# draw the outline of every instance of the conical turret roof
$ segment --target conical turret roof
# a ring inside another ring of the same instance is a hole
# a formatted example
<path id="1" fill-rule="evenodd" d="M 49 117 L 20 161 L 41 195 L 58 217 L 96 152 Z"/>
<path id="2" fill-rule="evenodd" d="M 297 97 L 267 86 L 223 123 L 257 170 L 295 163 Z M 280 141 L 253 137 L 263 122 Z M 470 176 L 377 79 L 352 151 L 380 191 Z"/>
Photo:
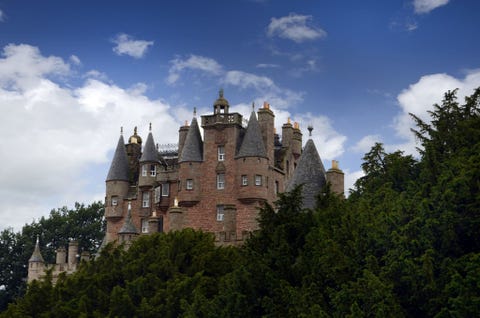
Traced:
<path id="1" fill-rule="evenodd" d="M 128 160 L 124 140 L 122 134 L 119 139 L 109 171 L 107 177 L 106 181 L 118 180 L 125 181 L 129 181 L 129 167 Z"/>
<path id="2" fill-rule="evenodd" d="M 158 152 L 155 145 L 152 133 L 150 132 L 149 132 L 143 151 L 142 155 L 140 159 L 140 163 L 149 162 L 159 162 L 159 157 Z"/>
<path id="3" fill-rule="evenodd" d="M 180 156 L 179 162 L 189 162 L 187 161 L 199 162 L 203 161 L 203 143 L 198 124 L 196 117 L 193 117 L 192 121 L 186 136 L 184 145 L 182 149 L 182 152 Z"/>
<path id="4" fill-rule="evenodd" d="M 127 215 L 124 223 L 122 227 L 119 231 L 118 233 L 121 234 L 137 234 L 139 233 L 136 228 L 131 219 L 131 205 L 129 201 Z"/>
<path id="5" fill-rule="evenodd" d="M 291 191 L 296 186 L 302 184 L 303 208 L 314 208 L 316 203 L 316 197 L 321 189 L 326 185 L 326 176 L 324 167 L 314 143 L 312 139 L 309 139 L 306 144 L 297 166 L 290 181 L 287 186 L 286 191 Z"/>
<path id="6" fill-rule="evenodd" d="M 37 235 L 36 244 L 34 250 L 31 257 L 30 256 L 29 262 L 40 262 L 44 263 L 44 260 L 41 254 L 39 244 L 39 239 Z"/>
<path id="7" fill-rule="evenodd" d="M 267 157 L 260 126 L 257 119 L 256 115 L 254 111 L 252 111 L 244 137 L 239 151 L 237 157 Z"/>

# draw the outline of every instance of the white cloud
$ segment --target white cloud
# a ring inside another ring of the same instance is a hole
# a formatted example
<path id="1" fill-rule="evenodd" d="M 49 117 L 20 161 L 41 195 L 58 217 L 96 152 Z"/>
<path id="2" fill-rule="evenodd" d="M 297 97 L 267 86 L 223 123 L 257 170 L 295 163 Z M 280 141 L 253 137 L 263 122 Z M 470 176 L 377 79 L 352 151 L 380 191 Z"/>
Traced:
<path id="1" fill-rule="evenodd" d="M 220 75 L 223 71 L 222 66 L 218 62 L 213 59 L 206 57 L 191 54 L 187 59 L 176 58 L 169 62 L 173 65 L 169 68 L 169 75 L 167 79 L 167 83 L 172 84 L 176 83 L 180 77 L 180 72 L 187 69 L 196 70 L 213 75 Z"/>
<path id="2" fill-rule="evenodd" d="M 301 15 L 293 13 L 280 18 L 271 18 L 271 21 L 267 29 L 267 35 L 270 37 L 278 36 L 278 37 L 291 40 L 297 43 L 301 43 L 305 41 L 314 40 L 326 37 L 327 35 L 326 31 L 314 26 L 309 23 L 312 19 L 312 15 Z"/>
<path id="3" fill-rule="evenodd" d="M 357 180 L 365 175 L 365 173 L 361 170 L 351 172 L 347 169 L 343 172 L 345 173 L 345 177 L 344 181 L 345 193 L 348 195 L 350 191 L 348 190 L 352 189 L 353 190 L 354 189 L 354 185 Z"/>
<path id="4" fill-rule="evenodd" d="M 100 80 L 105 82 L 109 81 L 108 76 L 104 73 L 97 70 L 91 70 L 87 72 L 86 72 L 83 77 L 86 78 L 91 78 Z"/>
<path id="5" fill-rule="evenodd" d="M 6 21 L 5 20 L 5 15 L 3 11 L 1 9 L 0 12 L 0 22 Z"/>
<path id="6" fill-rule="evenodd" d="M 228 71 L 225 76 L 224 81 L 227 84 L 233 85 L 239 87 L 243 89 L 250 88 L 254 88 L 262 91 L 276 87 L 273 81 L 269 78 L 264 76 L 260 76 L 242 71 L 238 71 L 234 70 L 235 71 Z"/>
<path id="7" fill-rule="evenodd" d="M 91 189 L 91 181 L 102 188 L 105 176 L 95 176 L 94 181 L 88 174 L 89 169 L 102 166 L 101 170 L 107 169 L 114 148 L 118 139 L 120 126 L 126 126 L 124 130 L 126 138 L 133 130 L 133 126 L 138 125 L 140 134 L 145 136 L 148 131 L 148 123 L 154 118 L 153 130 L 156 142 L 169 143 L 178 141 L 176 130 L 164 130 L 163 127 L 181 124 L 169 114 L 170 105 L 161 100 L 152 100 L 142 94 L 146 88 L 145 84 L 139 83 L 127 90 L 89 77 L 80 87 L 70 88 L 61 85 L 63 78 L 69 74 L 70 65 L 59 57 L 44 57 L 35 46 L 10 44 L 4 48 L 3 55 L 0 59 L 0 111 L 3 115 L 0 133 L 9 138 L 4 138 L 0 152 L 2 159 L 0 170 L 0 217 L 3 221 L 1 226 L 12 226 L 18 229 L 25 223 L 46 214 L 60 203 L 72 205 L 75 200 L 83 200 L 87 203 L 98 198 L 103 189 Z"/>
<path id="8" fill-rule="evenodd" d="M 118 55 L 128 55 L 138 59 L 143 57 L 146 53 L 149 47 L 149 46 L 153 46 L 154 42 L 153 41 L 137 40 L 134 39 L 129 35 L 123 33 L 116 36 L 112 41 L 113 43 L 118 44 L 112 50 Z"/>
<path id="9" fill-rule="evenodd" d="M 278 68 L 281 66 L 277 64 L 262 63 L 256 65 L 257 68 Z"/>
<path id="10" fill-rule="evenodd" d="M 439 7 L 446 5 L 449 1 L 450 0 L 415 0 L 413 1 L 414 9 L 415 13 L 420 14 L 428 13 L 429 12 Z"/>
<path id="11" fill-rule="evenodd" d="M 77 65 L 80 65 L 81 64 L 81 60 L 77 57 L 79 56 L 74 55 L 72 55 L 70 56 L 70 60 L 73 64 Z"/>
<path id="12" fill-rule="evenodd" d="M 352 147 L 352 151 L 363 154 L 369 152 L 376 142 L 382 142 L 382 139 L 380 135 L 368 135 L 366 136 L 365 136 L 360 140 Z"/>
<path id="13" fill-rule="evenodd" d="M 399 149 L 404 151 L 408 154 L 415 154 L 415 140 L 410 128 L 415 128 L 413 122 L 408 113 L 412 113 L 421 119 L 426 122 L 430 122 L 430 118 L 428 111 L 433 110 L 433 104 L 441 104 L 444 94 L 449 90 L 459 89 L 457 95 L 459 102 L 463 102 L 465 96 L 472 94 L 475 88 L 480 86 L 480 69 L 469 71 L 469 73 L 463 79 L 459 79 L 444 73 L 427 75 L 421 77 L 418 82 L 411 85 L 397 96 L 397 100 L 402 112 L 394 118 L 394 127 L 397 135 L 406 142 L 398 145 L 389 145 L 386 147 L 388 151 Z"/>

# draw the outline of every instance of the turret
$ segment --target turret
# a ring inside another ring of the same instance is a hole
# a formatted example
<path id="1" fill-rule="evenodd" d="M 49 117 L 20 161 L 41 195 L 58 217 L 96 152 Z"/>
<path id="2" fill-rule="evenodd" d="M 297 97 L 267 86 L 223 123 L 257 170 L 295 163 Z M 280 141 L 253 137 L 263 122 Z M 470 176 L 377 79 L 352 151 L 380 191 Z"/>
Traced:
<path id="1" fill-rule="evenodd" d="M 150 125 L 149 132 L 143 151 L 142 155 L 140 159 L 140 173 L 138 186 L 143 187 L 147 186 L 151 187 L 156 179 L 157 172 L 159 169 L 160 162 L 159 159 L 159 154 L 155 144 L 151 130 L 151 123 Z"/>
<path id="2" fill-rule="evenodd" d="M 122 227 L 119 231 L 118 234 L 120 244 L 121 243 L 125 243 L 125 247 L 127 248 L 131 245 L 133 240 L 139 235 L 139 233 L 132 221 L 131 208 L 131 202 L 128 202 L 127 215 L 126 215 L 124 223 Z"/>
<path id="3" fill-rule="evenodd" d="M 214 106 L 214 114 L 228 114 L 229 112 L 229 105 L 228 101 L 224 98 L 224 93 L 223 89 L 220 89 L 219 94 L 219 98 L 215 101 Z"/>
<path id="4" fill-rule="evenodd" d="M 133 135 L 129 137 L 128 142 L 126 146 L 126 150 L 128 158 L 129 165 L 129 169 L 130 183 L 134 184 L 138 181 L 139 173 L 139 160 L 141 156 L 142 144 L 142 139 L 137 133 L 137 127 L 135 126 Z"/>
<path id="5" fill-rule="evenodd" d="M 199 201 L 201 190 L 201 179 L 202 171 L 201 166 L 203 162 L 203 153 L 204 147 L 196 116 L 196 109 L 194 109 L 194 116 L 186 136 L 183 148 L 179 158 L 179 177 L 180 183 L 179 188 L 181 205 L 192 205 Z"/>
<path id="6" fill-rule="evenodd" d="M 256 117 L 255 111 L 252 111 L 240 149 L 236 157 L 238 173 L 236 185 L 240 185 L 239 190 L 239 199 L 244 201 L 259 200 L 267 200 L 268 178 L 268 159 L 263 140 L 261 129 Z"/>
<path id="7" fill-rule="evenodd" d="M 59 247 L 56 251 L 56 264 L 59 265 L 65 265 L 66 261 L 66 251 L 65 247 L 61 246 L 63 247 Z"/>
<path id="8" fill-rule="evenodd" d="M 73 240 L 69 242 L 68 251 L 68 266 L 70 270 L 75 269 L 77 265 L 78 244 L 78 242 L 74 240 Z"/>
<path id="9" fill-rule="evenodd" d="M 39 240 L 38 234 L 37 237 L 35 247 L 31 257 L 30 258 L 28 264 L 28 277 L 27 279 L 28 283 L 29 283 L 34 280 L 41 278 L 44 274 L 45 268 L 45 263 L 40 251 Z"/>
<path id="10" fill-rule="evenodd" d="M 185 121 L 185 124 L 179 128 L 179 133 L 178 152 L 178 156 L 180 157 L 186 138 L 189 128 L 188 121 Z"/>
<path id="11" fill-rule="evenodd" d="M 316 197 L 320 191 L 326 184 L 326 179 L 325 170 L 323 164 L 313 141 L 311 138 L 311 133 L 314 127 L 309 127 L 310 134 L 310 138 L 305 145 L 304 150 L 300 158 L 297 166 L 293 174 L 291 179 L 288 183 L 286 190 L 287 192 L 293 190 L 298 185 L 302 185 L 303 207 L 306 208 L 314 208 L 316 204 Z"/>

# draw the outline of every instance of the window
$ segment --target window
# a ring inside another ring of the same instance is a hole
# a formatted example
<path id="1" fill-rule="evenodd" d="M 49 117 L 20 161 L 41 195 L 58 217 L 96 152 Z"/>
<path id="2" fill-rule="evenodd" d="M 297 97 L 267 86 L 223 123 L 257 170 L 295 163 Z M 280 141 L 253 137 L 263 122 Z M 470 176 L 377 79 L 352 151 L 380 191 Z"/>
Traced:
<path id="1" fill-rule="evenodd" d="M 148 219 L 142 219 L 141 222 L 141 233 L 148 233 Z"/>
<path id="2" fill-rule="evenodd" d="M 162 187 L 159 186 L 155 187 L 154 192 L 154 203 L 156 203 L 156 204 L 160 202 L 161 198 L 161 188 Z"/>
<path id="3" fill-rule="evenodd" d="M 152 164 L 150 167 L 150 176 L 155 177 L 156 175 L 156 165 Z"/>
<path id="4" fill-rule="evenodd" d="M 169 184 L 167 183 L 163 183 L 161 187 L 162 187 L 162 191 L 161 195 L 164 196 L 169 196 Z"/>
<path id="5" fill-rule="evenodd" d="M 147 165 L 142 165 L 142 176 L 147 176 Z"/>
<path id="6" fill-rule="evenodd" d="M 186 189 L 188 190 L 192 190 L 193 188 L 193 179 L 187 179 L 186 182 Z"/>
<path id="7" fill-rule="evenodd" d="M 217 209 L 216 220 L 219 221 L 223 221 L 224 219 L 224 206 L 222 205 L 217 205 Z"/>
<path id="8" fill-rule="evenodd" d="M 150 205 L 150 193 L 148 192 L 143 192 L 142 195 L 142 207 L 149 207 Z"/>
<path id="9" fill-rule="evenodd" d="M 279 182 L 277 181 L 275 181 L 275 194 L 278 194 L 279 192 Z"/>
<path id="10" fill-rule="evenodd" d="M 118 204 L 118 197 L 116 196 L 112 196 L 111 199 L 111 206 L 117 206 Z"/>
<path id="11" fill-rule="evenodd" d="M 225 187 L 225 174 L 221 173 L 220 173 L 218 174 L 217 175 L 217 189 L 224 189 Z"/>
<path id="12" fill-rule="evenodd" d="M 255 185 L 257 186 L 261 186 L 262 184 L 262 176 L 260 175 L 255 175 Z"/>
<path id="13" fill-rule="evenodd" d="M 241 185 L 243 186 L 247 186 L 248 184 L 248 179 L 247 175 L 242 175 L 241 178 Z"/>
<path id="14" fill-rule="evenodd" d="M 222 146 L 218 146 L 218 161 L 224 161 L 225 159 L 225 148 L 222 144 Z"/>

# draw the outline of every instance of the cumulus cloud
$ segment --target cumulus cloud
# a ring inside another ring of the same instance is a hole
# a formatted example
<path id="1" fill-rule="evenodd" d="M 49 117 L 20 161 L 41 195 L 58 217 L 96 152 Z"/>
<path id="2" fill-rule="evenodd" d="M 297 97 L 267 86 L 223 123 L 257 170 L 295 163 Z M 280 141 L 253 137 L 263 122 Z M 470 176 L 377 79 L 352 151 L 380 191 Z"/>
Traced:
<path id="1" fill-rule="evenodd" d="M 352 151 L 359 153 L 364 154 L 370 151 L 373 145 L 378 142 L 382 142 L 382 139 L 380 135 L 368 135 L 366 136 L 365 136 L 360 140 L 352 147 Z"/>
<path id="2" fill-rule="evenodd" d="M 350 172 L 347 168 L 344 172 L 345 174 L 344 182 L 345 192 L 347 194 L 349 194 L 349 190 L 353 190 L 354 189 L 354 185 L 357 180 L 362 177 L 366 175 L 365 174 L 363 170 L 359 170 Z"/>
<path id="3" fill-rule="evenodd" d="M 10 44 L 4 48 L 0 62 L 0 110 L 2 114 L 1 134 L 8 137 L 3 139 L 1 152 L 2 162 L 0 169 L 0 217 L 3 221 L 1 226 L 9 225 L 18 228 L 24 223 L 45 214 L 60 201 L 70 205 L 76 200 L 83 200 L 87 202 L 103 197 L 103 190 L 104 175 L 92 181 L 101 187 L 93 194 L 91 187 L 92 177 L 87 174 L 88 170 L 99 165 L 107 165 L 101 169 L 107 169 L 119 134 L 120 126 L 126 125 L 124 130 L 127 134 L 133 130 L 133 126 L 138 125 L 140 133 L 144 135 L 148 132 L 148 123 L 155 117 L 153 128 L 157 143 L 177 142 L 176 130 L 164 131 L 162 127 L 181 124 L 169 114 L 170 105 L 161 100 L 152 100 L 142 94 L 146 88 L 145 84 L 140 83 L 126 89 L 89 77 L 80 87 L 72 88 L 62 86 L 62 79 L 69 76 L 70 64 L 59 57 L 42 55 L 38 48 L 27 45 L 16 45 Z"/>
<path id="4" fill-rule="evenodd" d="M 170 61 L 171 65 L 172 64 L 169 70 L 169 75 L 167 79 L 167 83 L 172 84 L 176 83 L 180 77 L 180 73 L 184 70 L 188 69 L 201 71 L 213 75 L 220 75 L 223 71 L 222 66 L 218 62 L 213 59 L 206 57 L 191 54 L 187 59 L 182 59 L 178 57 Z"/>
<path id="5" fill-rule="evenodd" d="M 423 14 L 428 13 L 433 10 L 437 8 L 445 5 L 448 4 L 449 0 L 415 0 L 413 1 L 414 9 L 415 13 L 419 14 Z"/>
<path id="6" fill-rule="evenodd" d="M 311 23 L 312 17 L 311 15 L 302 15 L 291 13 L 287 16 L 276 18 L 271 18 L 270 24 L 268 25 L 267 34 L 270 37 L 278 36 L 278 37 L 291 40 L 297 43 L 301 43 L 307 41 L 315 40 L 323 38 L 327 36 L 327 32 L 322 29 L 312 25 Z"/>
<path id="7" fill-rule="evenodd" d="M 405 140 L 404 144 L 394 145 L 388 145 L 387 150 L 394 148 L 404 150 L 406 153 L 415 154 L 416 143 L 410 128 L 414 128 L 414 124 L 408 113 L 412 113 L 426 122 L 430 122 L 428 111 L 433 110 L 433 104 L 441 104 L 445 92 L 459 88 L 457 95 L 459 101 L 463 102 L 465 96 L 472 94 L 475 88 L 480 86 L 480 69 L 469 71 L 463 79 L 456 78 L 447 74 L 441 73 L 422 76 L 418 81 L 402 91 L 397 97 L 398 104 L 401 109 L 400 113 L 394 118 L 394 128 L 398 136 Z"/>
<path id="8" fill-rule="evenodd" d="M 81 64 L 81 60 L 77 57 L 79 56 L 73 55 L 70 56 L 70 62 L 71 60 L 72 64 L 76 65 L 80 65 Z"/>
<path id="9" fill-rule="evenodd" d="M 144 57 L 149 47 L 154 45 L 154 41 L 136 40 L 131 36 L 123 33 L 116 36 L 116 37 L 111 41 L 117 45 L 112 50 L 118 55 L 127 55 L 137 59 Z"/>

